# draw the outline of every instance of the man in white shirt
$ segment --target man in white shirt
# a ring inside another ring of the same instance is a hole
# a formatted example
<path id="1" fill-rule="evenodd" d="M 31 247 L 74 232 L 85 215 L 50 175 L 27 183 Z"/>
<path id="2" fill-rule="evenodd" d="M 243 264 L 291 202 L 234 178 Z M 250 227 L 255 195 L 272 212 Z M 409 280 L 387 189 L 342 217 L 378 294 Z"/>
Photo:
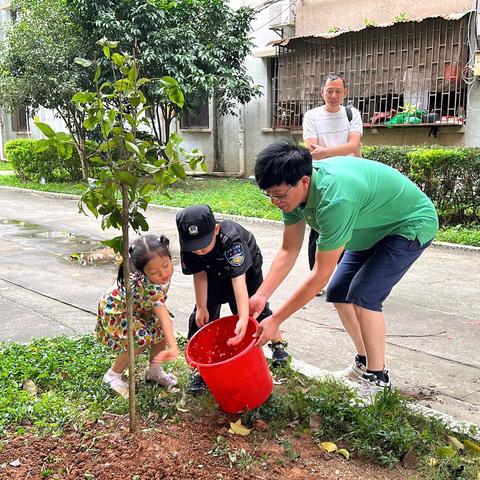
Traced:
<path id="1" fill-rule="evenodd" d="M 356 108 L 343 106 L 343 102 L 348 93 L 343 77 L 337 74 L 329 74 L 323 80 L 322 94 L 325 104 L 307 111 L 303 119 L 303 139 L 312 156 L 313 160 L 320 160 L 335 156 L 360 156 L 360 139 L 363 133 L 363 125 L 360 113 Z M 315 262 L 316 242 L 319 234 L 311 229 L 309 240 L 308 253 L 310 269 L 312 269 Z"/>
<path id="2" fill-rule="evenodd" d="M 342 76 L 335 74 L 330 74 L 323 80 L 322 95 L 326 104 L 307 111 L 303 119 L 303 139 L 314 160 L 321 160 L 333 156 L 342 156 L 347 155 L 360 156 L 360 139 L 363 133 L 363 126 L 359 110 L 352 107 L 343 107 L 344 97 L 349 93 Z M 351 112 L 351 120 L 348 119 L 348 108 Z"/>

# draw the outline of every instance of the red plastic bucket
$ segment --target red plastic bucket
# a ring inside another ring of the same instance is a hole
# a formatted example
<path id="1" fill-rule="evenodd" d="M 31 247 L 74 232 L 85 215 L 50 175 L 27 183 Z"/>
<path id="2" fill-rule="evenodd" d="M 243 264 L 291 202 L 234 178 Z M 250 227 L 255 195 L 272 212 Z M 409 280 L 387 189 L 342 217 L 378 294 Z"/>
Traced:
<path id="1" fill-rule="evenodd" d="M 247 409 L 253 409 L 261 405 L 271 395 L 273 384 L 269 368 L 261 348 L 255 347 L 256 339 L 251 336 L 257 331 L 258 323 L 250 317 L 245 338 L 238 345 L 229 346 L 226 341 L 234 335 L 234 330 L 239 316 L 235 316 L 224 317 L 209 323 L 201 329 L 192 337 L 187 345 L 185 354 L 187 362 L 198 370 L 221 409 L 228 413 L 238 413 Z"/>

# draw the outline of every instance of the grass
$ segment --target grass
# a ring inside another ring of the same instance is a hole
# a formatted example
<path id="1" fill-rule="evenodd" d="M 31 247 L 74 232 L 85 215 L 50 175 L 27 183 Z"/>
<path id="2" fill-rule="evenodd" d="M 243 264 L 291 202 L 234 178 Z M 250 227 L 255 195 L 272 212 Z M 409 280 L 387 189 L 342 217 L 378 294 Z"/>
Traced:
<path id="1" fill-rule="evenodd" d="M 251 181 L 242 179 L 232 179 L 201 177 L 190 177 L 183 182 L 176 183 L 163 193 L 157 192 L 152 193 L 152 203 L 162 205 L 177 207 L 184 207 L 199 203 L 208 203 L 215 212 L 281 221 L 281 213 L 260 191 Z M 41 184 L 34 182 L 25 182 L 12 175 L 0 176 L 0 185 L 61 193 L 80 194 L 84 191 L 84 186 L 66 183 L 51 183 Z M 465 245 L 480 246 L 480 227 L 477 225 L 461 226 L 442 228 L 436 236 L 436 240 Z"/>
<path id="2" fill-rule="evenodd" d="M 476 473 L 480 468 L 480 457 L 466 450 L 452 450 L 447 441 L 448 430 L 441 422 L 412 414 L 408 407 L 408 401 L 394 391 L 380 395 L 372 405 L 362 406 L 355 392 L 347 387 L 330 380 L 313 380 L 287 368 L 278 373 L 286 380 L 282 385 L 276 385 L 272 396 L 259 408 L 242 414 L 242 425 L 250 426 L 262 419 L 268 426 L 267 431 L 255 433 L 264 436 L 265 440 L 275 441 L 285 427 L 293 425 L 300 431 L 310 433 L 315 442 L 329 441 L 387 466 L 396 465 L 406 452 L 411 451 L 419 458 L 425 477 L 430 480 L 458 479 L 477 480 Z M 0 435 L 30 432 L 34 433 L 60 435 L 66 426 L 81 428 L 86 421 L 99 418 L 106 413 L 127 414 L 128 402 L 113 393 L 101 383 L 101 378 L 112 362 L 111 354 L 90 335 L 71 338 L 37 339 L 28 344 L 4 343 L 0 345 Z M 137 406 L 139 414 L 145 419 L 156 424 L 169 419 L 173 421 L 182 415 L 180 405 L 187 408 L 191 415 L 201 415 L 218 408 L 209 393 L 193 397 L 183 394 L 191 370 L 181 358 L 171 365 L 179 379 L 180 393 L 159 394 L 160 389 L 146 384 L 140 379 Z M 258 460 L 243 451 L 229 451 L 222 439 L 217 439 L 209 453 L 218 456 L 227 455 L 231 462 L 247 465 Z M 137 378 L 141 378 L 147 357 L 143 354 L 137 363 Z M 288 456 L 293 458 L 298 454 L 285 444 L 284 449 Z M 464 437 L 456 436 L 461 442 Z"/>
<path id="3" fill-rule="evenodd" d="M 9 162 L 0 160 L 0 171 L 12 171 L 14 170 L 13 165 Z"/>

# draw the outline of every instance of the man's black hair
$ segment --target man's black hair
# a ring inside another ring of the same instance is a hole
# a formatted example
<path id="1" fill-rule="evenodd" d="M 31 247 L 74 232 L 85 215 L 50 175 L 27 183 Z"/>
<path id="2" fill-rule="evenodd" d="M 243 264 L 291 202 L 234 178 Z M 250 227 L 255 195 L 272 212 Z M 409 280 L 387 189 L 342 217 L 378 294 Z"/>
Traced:
<path id="1" fill-rule="evenodd" d="M 312 158 L 310 153 L 306 148 L 298 146 L 292 140 L 286 140 L 273 143 L 267 147 L 258 155 L 255 165 L 255 176 L 256 182 L 260 189 L 264 190 L 284 183 L 291 186 L 297 184 L 302 177 L 312 175 Z"/>
<path id="2" fill-rule="evenodd" d="M 325 87 L 327 83 L 327 82 L 332 81 L 339 79 L 341 79 L 343 83 L 343 87 L 346 88 L 346 83 L 344 78 L 342 75 L 334 73 L 333 73 L 325 76 L 322 83 L 322 87 Z"/>

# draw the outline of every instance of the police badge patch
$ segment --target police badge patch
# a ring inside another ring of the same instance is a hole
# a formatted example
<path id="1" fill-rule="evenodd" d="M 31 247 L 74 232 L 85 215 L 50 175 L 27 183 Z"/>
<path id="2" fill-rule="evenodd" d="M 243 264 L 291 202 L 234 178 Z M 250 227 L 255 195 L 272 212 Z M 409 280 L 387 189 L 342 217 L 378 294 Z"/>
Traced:
<path id="1" fill-rule="evenodd" d="M 244 262 L 244 253 L 242 244 L 237 242 L 230 246 L 225 252 L 225 257 L 229 264 L 235 267 L 241 266 Z"/>

